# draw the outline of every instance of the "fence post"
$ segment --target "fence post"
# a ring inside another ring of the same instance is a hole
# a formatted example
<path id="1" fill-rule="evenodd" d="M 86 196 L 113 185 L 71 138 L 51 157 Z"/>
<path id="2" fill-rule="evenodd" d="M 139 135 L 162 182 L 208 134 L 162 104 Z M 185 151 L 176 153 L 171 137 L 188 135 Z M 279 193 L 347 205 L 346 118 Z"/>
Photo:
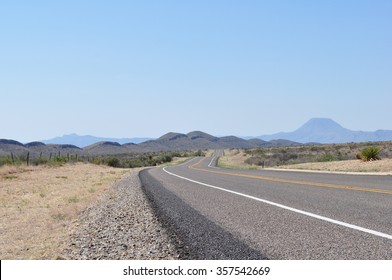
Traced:
<path id="1" fill-rule="evenodd" d="M 29 159 L 30 153 L 28 152 L 26 160 L 27 164 L 28 167 L 29 165 Z"/>
<path id="2" fill-rule="evenodd" d="M 11 151 L 11 155 L 12 163 L 15 164 L 14 157 L 13 153 Z"/>

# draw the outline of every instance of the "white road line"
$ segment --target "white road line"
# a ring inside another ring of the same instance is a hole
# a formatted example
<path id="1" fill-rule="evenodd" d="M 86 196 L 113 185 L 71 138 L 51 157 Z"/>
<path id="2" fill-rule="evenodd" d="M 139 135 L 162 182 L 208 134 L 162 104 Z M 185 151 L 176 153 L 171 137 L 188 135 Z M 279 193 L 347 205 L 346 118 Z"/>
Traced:
<path id="1" fill-rule="evenodd" d="M 185 165 L 196 159 L 198 159 L 198 157 L 193 157 L 195 158 L 192 158 L 180 164 L 171 166 L 171 167 L 176 166 L 176 167 L 180 166 Z"/>
<path id="2" fill-rule="evenodd" d="M 215 155 L 210 162 L 208 166 L 209 167 L 213 167 L 211 165 L 215 158 Z"/>
<path id="3" fill-rule="evenodd" d="M 220 168 L 216 166 L 212 166 L 212 164 L 214 160 L 216 157 L 213 157 L 210 163 L 209 163 L 208 167 L 216 169 L 220 169 Z"/>
<path id="4" fill-rule="evenodd" d="M 196 159 L 198 159 L 198 157 L 193 157 L 195 158 L 192 158 L 180 164 L 179 164 L 168 166 L 166 167 L 172 167 L 176 166 L 176 167 L 180 166 L 185 165 Z"/>
<path id="5" fill-rule="evenodd" d="M 214 156 L 208 166 L 208 167 L 216 169 L 222 169 L 216 166 L 212 166 L 212 164 L 214 160 L 216 157 L 217 156 Z"/>
<path id="6" fill-rule="evenodd" d="M 208 184 L 204 183 L 184 177 L 173 173 L 166 170 L 166 166 L 163 170 L 170 175 L 201 185 L 211 188 L 230 193 L 240 196 L 255 200 L 260 202 L 274 206 L 287 210 L 304 215 L 328 222 L 356 230 L 377 236 L 385 238 L 392 240 L 392 235 L 387 234 L 373 230 L 354 225 L 315 214 L 298 209 L 280 204 L 263 199 L 230 190 Z"/>

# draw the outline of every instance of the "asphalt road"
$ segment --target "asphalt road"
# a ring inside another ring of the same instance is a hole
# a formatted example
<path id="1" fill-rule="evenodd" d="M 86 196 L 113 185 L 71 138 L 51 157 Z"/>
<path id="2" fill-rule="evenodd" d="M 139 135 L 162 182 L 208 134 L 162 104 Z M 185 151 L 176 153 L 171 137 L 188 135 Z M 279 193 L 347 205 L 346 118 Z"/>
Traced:
<path id="1" fill-rule="evenodd" d="M 215 168 L 215 158 L 193 158 L 182 165 L 160 168 L 153 168 L 141 172 L 140 177 L 145 191 L 162 221 L 179 241 L 184 252 L 182 257 L 186 259 L 385 259 L 392 260 L 392 176 L 345 175 L 263 170 L 253 171 L 244 171 Z"/>

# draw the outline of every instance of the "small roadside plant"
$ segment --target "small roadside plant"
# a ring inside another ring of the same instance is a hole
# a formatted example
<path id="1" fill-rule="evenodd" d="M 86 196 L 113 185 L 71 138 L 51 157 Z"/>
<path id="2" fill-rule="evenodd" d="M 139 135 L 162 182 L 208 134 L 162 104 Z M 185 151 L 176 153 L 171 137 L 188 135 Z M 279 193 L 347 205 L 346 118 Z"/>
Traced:
<path id="1" fill-rule="evenodd" d="M 379 155 L 381 151 L 381 149 L 377 147 L 373 146 L 369 147 L 368 147 L 362 150 L 360 155 L 362 160 L 365 161 L 370 161 L 379 160 L 381 159 Z"/>
<path id="2" fill-rule="evenodd" d="M 329 162 L 334 161 L 336 160 L 335 156 L 329 153 L 327 153 L 320 157 L 319 161 L 322 162 Z"/>

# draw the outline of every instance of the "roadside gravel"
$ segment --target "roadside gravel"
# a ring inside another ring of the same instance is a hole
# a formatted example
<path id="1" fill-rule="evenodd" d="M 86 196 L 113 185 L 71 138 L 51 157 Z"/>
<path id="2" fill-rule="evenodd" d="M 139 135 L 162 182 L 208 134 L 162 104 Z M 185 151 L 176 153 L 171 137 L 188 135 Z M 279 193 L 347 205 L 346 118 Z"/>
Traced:
<path id="1" fill-rule="evenodd" d="M 68 246 L 64 251 L 63 257 L 66 259 L 108 259 L 112 260 L 127 259 L 177 259 L 181 256 L 177 249 L 175 238 L 164 229 L 149 204 L 148 200 L 142 190 L 140 181 L 138 176 L 140 169 L 131 170 L 125 178 L 117 182 L 112 186 L 111 190 L 104 194 L 100 201 L 96 204 L 82 213 L 75 226 L 75 230 L 71 234 Z"/>

